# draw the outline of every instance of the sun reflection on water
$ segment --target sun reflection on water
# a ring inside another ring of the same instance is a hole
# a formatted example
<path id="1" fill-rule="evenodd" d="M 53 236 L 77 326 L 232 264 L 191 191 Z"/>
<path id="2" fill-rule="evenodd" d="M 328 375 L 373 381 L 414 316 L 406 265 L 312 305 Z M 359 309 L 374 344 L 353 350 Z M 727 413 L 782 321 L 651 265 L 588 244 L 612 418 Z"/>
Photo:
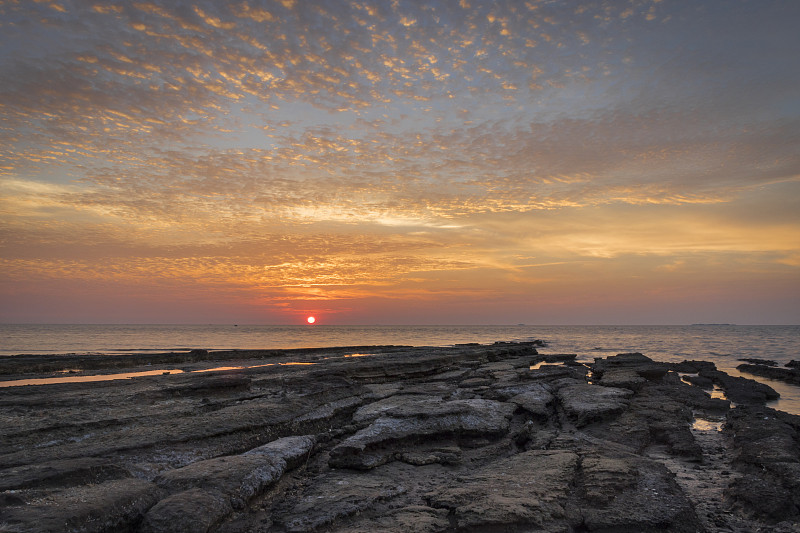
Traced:
<path id="1" fill-rule="evenodd" d="M 106 381 L 126 379 L 145 376 L 149 376 L 169 374 L 179 374 L 185 371 L 178 369 L 160 369 L 158 370 L 113 374 L 76 376 L 47 378 L 38 378 L 4 381 L 0 382 L 0 388 L 5 387 L 32 385 L 41 385 L 65 383 L 92 382 Z"/>
<path id="2" fill-rule="evenodd" d="M 162 369 L 146 371 L 124 373 L 57 377 L 23 379 L 0 381 L 0 388 L 20 386 L 91 382 L 97 382 L 129 379 L 138 377 L 190 373 L 198 373 L 219 372 L 257 368 L 272 366 L 300 366 L 315 365 L 315 362 L 282 362 L 243 366 L 226 366 L 186 371 L 179 369 Z M 80 370 L 67 370 L 58 373 L 71 372 L 76 372 Z"/>
<path id="3" fill-rule="evenodd" d="M 723 427 L 725 421 L 699 417 L 696 417 L 693 422 L 692 429 L 699 431 L 722 431 Z"/>

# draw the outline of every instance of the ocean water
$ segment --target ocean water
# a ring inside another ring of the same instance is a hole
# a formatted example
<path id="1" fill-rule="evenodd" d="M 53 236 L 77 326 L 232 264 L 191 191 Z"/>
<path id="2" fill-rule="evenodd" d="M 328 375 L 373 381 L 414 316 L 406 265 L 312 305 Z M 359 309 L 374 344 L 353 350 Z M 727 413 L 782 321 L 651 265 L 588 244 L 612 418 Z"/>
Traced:
<path id="1" fill-rule="evenodd" d="M 742 375 L 770 384 L 783 396 L 773 407 L 800 414 L 800 387 L 737 373 L 736 368 L 742 358 L 757 358 L 777 361 L 782 366 L 794 359 L 800 359 L 800 326 L 704 325 L 670 326 L 541 326 L 521 325 L 499 326 L 358 326 L 158 325 L 0 325 L 0 356 L 27 353 L 31 354 L 102 353 L 112 357 L 116 353 L 180 351 L 194 349 L 271 349 L 317 347 L 385 345 L 440 346 L 474 342 L 488 344 L 498 341 L 528 341 L 540 339 L 548 343 L 539 353 L 576 353 L 579 361 L 591 362 L 594 358 L 628 352 L 640 352 L 655 360 L 678 362 L 687 359 L 712 361 L 721 369 L 733 375 Z"/>
<path id="2" fill-rule="evenodd" d="M 759 358 L 776 360 L 781 364 L 800 358 L 800 326 L 701 325 L 679 326 L 540 326 L 520 325 L 498 326 L 314 326 L 206 325 L 0 325 L 0 356 L 25 353 L 36 354 L 161 352 L 196 349 L 271 349 L 346 346 L 387 345 L 442 346 L 473 342 L 488 344 L 498 341 L 527 341 L 540 339 L 549 343 L 542 353 L 575 353 L 583 360 L 624 352 L 637 351 L 657 360 L 670 361 L 697 359 L 714 361 L 722 368 L 734 368 L 740 358 Z"/>

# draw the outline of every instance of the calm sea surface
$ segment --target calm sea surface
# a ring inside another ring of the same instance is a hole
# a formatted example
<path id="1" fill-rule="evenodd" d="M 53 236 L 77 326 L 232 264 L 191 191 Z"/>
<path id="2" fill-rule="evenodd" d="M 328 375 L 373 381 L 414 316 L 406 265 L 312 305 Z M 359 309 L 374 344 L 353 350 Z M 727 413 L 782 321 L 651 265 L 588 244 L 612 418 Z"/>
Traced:
<path id="1" fill-rule="evenodd" d="M 728 325 L 656 326 L 338 326 L 169 325 L 0 325 L 0 355 L 29 354 L 102 353 L 160 352 L 195 349 L 269 349 L 315 347 L 385 345 L 442 346 L 473 342 L 488 344 L 497 341 L 525 341 L 541 339 L 549 344 L 539 353 L 575 353 L 581 361 L 625 352 L 638 351 L 656 360 L 673 361 L 692 359 L 712 361 L 721 369 L 735 375 L 740 358 L 758 358 L 776 360 L 781 366 L 793 359 L 800 359 L 800 326 L 750 326 Z M 783 397 L 776 406 L 792 412 L 800 412 L 800 388 L 758 378 L 777 389 Z"/>
<path id="2" fill-rule="evenodd" d="M 726 325 L 658 326 L 360 326 L 156 325 L 0 325 L 0 356 L 27 353 L 36 354 L 153 352 L 195 349 L 268 349 L 314 347 L 381 345 L 444 346 L 460 343 L 476 342 L 486 344 L 498 341 L 525 341 L 541 339 L 549 343 L 542 353 L 576 353 L 581 357 L 590 358 L 636 350 L 657 360 L 678 361 L 689 358 L 711 360 L 725 366 L 735 366 L 741 357 L 756 357 L 775 360 L 781 363 L 800 358 L 800 326 L 748 326 Z"/>

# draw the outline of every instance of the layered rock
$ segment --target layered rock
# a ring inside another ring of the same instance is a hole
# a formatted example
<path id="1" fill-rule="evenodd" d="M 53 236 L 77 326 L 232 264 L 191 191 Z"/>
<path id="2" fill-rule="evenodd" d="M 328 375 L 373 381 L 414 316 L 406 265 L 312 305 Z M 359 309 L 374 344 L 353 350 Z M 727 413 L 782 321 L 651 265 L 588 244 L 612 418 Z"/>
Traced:
<path id="1" fill-rule="evenodd" d="M 404 448 L 407 441 L 451 437 L 455 438 L 481 436 L 495 437 L 507 433 L 510 418 L 516 407 L 512 404 L 480 399 L 458 400 L 446 402 L 434 399 L 409 399 L 393 397 L 386 404 L 370 408 L 364 408 L 355 414 L 354 420 L 362 420 L 377 416 L 369 426 L 359 431 L 331 450 L 329 464 L 333 467 L 345 467 L 361 469 L 369 469 L 389 461 L 397 451 Z"/>
<path id="2" fill-rule="evenodd" d="M 572 451 L 560 450 L 533 450 L 492 462 L 481 468 L 460 478 L 458 485 L 422 495 L 431 507 L 448 509 L 448 515 L 456 530 L 484 530 L 490 527 L 503 526 L 507 528 L 517 526 L 546 531 L 562 528 L 568 525 L 566 505 L 576 474 L 579 456 Z"/>
<path id="3" fill-rule="evenodd" d="M 641 354 L 622 354 L 583 365 L 570 354 L 537 354 L 542 345 L 499 343 L 491 346 L 465 345 L 452 348 L 367 348 L 274 352 L 248 352 L 247 359 L 224 361 L 236 370 L 147 377 L 124 382 L 0 388 L 0 531 L 47 531 L 198 532 L 233 533 L 340 532 L 635 531 L 796 531 L 800 517 L 800 419 L 763 406 L 773 395 L 752 380 L 735 380 L 705 362 L 657 363 Z M 678 372 L 698 374 L 738 398 L 750 398 L 736 408 L 682 379 Z M 214 352 L 187 354 L 182 370 L 209 369 Z M 707 417 L 723 421 L 722 431 L 699 429 L 695 421 Z"/>

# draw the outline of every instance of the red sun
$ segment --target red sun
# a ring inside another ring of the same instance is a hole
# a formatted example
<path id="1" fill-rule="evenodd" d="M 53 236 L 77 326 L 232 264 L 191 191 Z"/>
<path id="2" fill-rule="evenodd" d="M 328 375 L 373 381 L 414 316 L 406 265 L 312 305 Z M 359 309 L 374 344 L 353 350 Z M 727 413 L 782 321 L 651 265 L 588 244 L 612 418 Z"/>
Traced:
<path id="1" fill-rule="evenodd" d="M 309 316 L 307 319 L 307 323 L 309 324 L 313 324 L 316 322 L 316 318 L 313 316 Z"/>

